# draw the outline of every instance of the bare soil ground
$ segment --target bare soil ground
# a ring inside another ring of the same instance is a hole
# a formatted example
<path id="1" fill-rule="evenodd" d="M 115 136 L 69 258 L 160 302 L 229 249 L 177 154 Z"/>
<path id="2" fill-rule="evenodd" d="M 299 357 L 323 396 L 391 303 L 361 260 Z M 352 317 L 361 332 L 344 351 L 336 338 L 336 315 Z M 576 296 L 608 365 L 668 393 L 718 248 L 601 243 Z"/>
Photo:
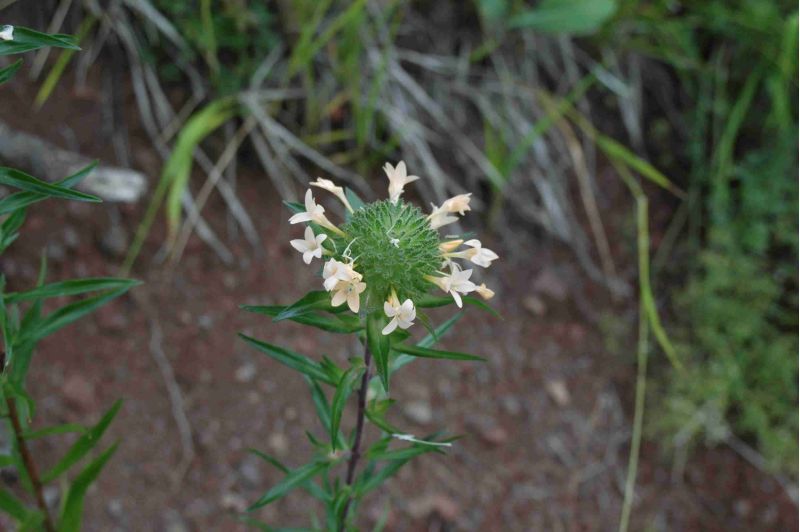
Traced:
<path id="1" fill-rule="evenodd" d="M 91 423 L 119 397 L 126 401 L 107 438 L 122 444 L 88 498 L 85 531 L 244 530 L 235 515 L 281 477 L 278 472 L 248 454 L 248 447 L 263 449 L 296 466 L 311 452 L 303 431 L 319 431 L 302 378 L 253 351 L 235 337 L 238 330 L 310 354 L 325 352 L 340 361 L 355 353 L 341 337 L 308 331 L 294 324 L 278 323 L 238 310 L 241 303 L 289 303 L 319 282 L 287 243 L 297 235 L 268 180 L 246 168 L 240 174 L 238 193 L 254 219 L 264 246 L 256 249 L 229 235 L 225 206 L 214 201 L 203 213 L 235 252 L 235 263 L 227 266 L 194 237 L 179 267 L 168 273 L 152 260 L 164 237 L 160 226 L 150 236 L 134 276 L 146 281 L 135 293 L 44 341 L 34 360 L 29 391 L 38 401 L 37 427 L 63 422 Z M 500 321 L 472 309 L 443 345 L 488 356 L 486 365 L 419 361 L 398 373 L 393 392 L 400 403 L 393 420 L 417 435 L 443 428 L 464 436 L 446 456 L 423 456 L 365 504 L 364 530 L 390 505 L 388 530 L 514 530 L 616 530 L 629 448 L 634 369 L 632 352 L 608 352 L 596 323 L 612 307 L 604 290 L 590 283 L 569 254 L 550 240 L 517 232 L 513 235 L 486 234 L 485 243 L 503 256 L 485 280 L 497 289 L 496 305 L 505 318 Z M 797 509 L 775 481 L 724 447 L 693 454 L 682 476 L 675 478 L 668 459 L 654 442 L 644 445 L 631 530 L 797 530 Z M 22 236 L 0 263 L 12 290 L 33 285 L 41 248 L 47 248 L 51 279 L 116 274 L 120 243 L 109 235 L 112 207 L 50 202 L 32 207 Z M 78 91 L 65 82 L 38 114 L 31 109 L 31 86 L 19 81 L 3 89 L 0 119 L 69 148 L 116 163 L 101 104 L 102 95 L 91 87 Z M 282 525 L 306 525 L 312 505 L 299 493 L 257 513 L 257 517 Z M 154 183 L 161 164 L 136 126 L 134 106 L 128 101 L 133 167 L 148 172 Z M 162 349 L 185 404 L 177 412 L 156 358 Z M 130 236 L 141 216 L 144 205 L 120 208 L 122 229 Z M 43 464 L 53 463 L 63 449 L 52 439 L 33 448 Z M 176 419 L 188 419 L 194 456 L 188 456 Z M 621 320 L 635 320 L 635 313 L 621 309 Z M 47 494 L 56 501 L 58 489 Z"/>

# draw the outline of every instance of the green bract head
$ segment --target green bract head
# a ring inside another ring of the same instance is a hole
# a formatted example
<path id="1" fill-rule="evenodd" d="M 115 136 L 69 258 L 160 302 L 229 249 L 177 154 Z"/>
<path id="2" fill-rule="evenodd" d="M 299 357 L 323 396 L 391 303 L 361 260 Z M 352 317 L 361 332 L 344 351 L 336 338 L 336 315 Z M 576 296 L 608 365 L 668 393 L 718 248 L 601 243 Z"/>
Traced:
<path id="1" fill-rule="evenodd" d="M 323 260 L 322 276 L 324 289 L 331 293 L 331 303 L 335 308 L 346 303 L 351 312 L 381 313 L 391 319 L 382 331 L 385 336 L 397 328 L 408 329 L 416 317 L 415 301 L 435 286 L 451 295 L 458 306 L 462 306 L 462 296 L 474 292 L 488 300 L 495 293 L 483 284 L 477 285 L 472 277 L 473 269 L 465 269 L 455 261 L 460 260 L 486 268 L 499 257 L 491 250 L 483 247 L 478 239 L 441 241 L 437 229 L 455 222 L 469 209 L 471 194 L 460 194 L 449 199 L 426 215 L 417 208 L 401 200 L 405 185 L 417 180 L 417 176 L 407 175 L 405 164 L 401 161 L 395 168 L 387 163 L 384 167 L 389 183 L 389 199 L 365 205 L 351 192 L 326 179 L 319 178 L 310 186 L 328 191 L 340 200 L 350 214 L 346 222 L 339 228 L 328 218 L 324 207 L 316 202 L 311 189 L 307 190 L 303 204 L 291 205 L 295 213 L 289 220 L 292 224 L 307 222 L 304 238 L 292 240 L 291 245 L 302 254 L 305 263 L 310 264 L 316 257 Z"/>
<path id="2" fill-rule="evenodd" d="M 401 201 L 394 204 L 385 200 L 369 204 L 354 211 L 349 222 L 341 227 L 347 236 L 348 253 L 367 286 L 370 307 L 381 307 L 390 294 L 391 289 L 395 290 L 401 300 L 408 298 L 415 299 L 425 293 L 433 286 L 424 278 L 435 274 L 442 264 L 438 233 L 432 229 L 425 215 L 416 207 Z"/>

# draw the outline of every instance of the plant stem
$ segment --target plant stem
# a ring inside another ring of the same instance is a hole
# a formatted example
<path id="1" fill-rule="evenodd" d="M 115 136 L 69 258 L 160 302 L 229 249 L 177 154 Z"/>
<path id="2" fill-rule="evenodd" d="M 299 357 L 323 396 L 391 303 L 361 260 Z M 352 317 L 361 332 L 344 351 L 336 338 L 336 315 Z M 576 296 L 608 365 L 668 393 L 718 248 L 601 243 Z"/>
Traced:
<path id="1" fill-rule="evenodd" d="M 23 432 L 15 402 L 13 398 L 7 397 L 5 399 L 14 433 L 18 450 L 21 456 L 24 466 L 31 481 L 33 492 L 38 506 L 44 517 L 44 528 L 46 532 L 55 532 L 55 528 L 51 519 L 43 494 L 42 486 L 35 463 L 23 436 Z"/>
<path id="2" fill-rule="evenodd" d="M 354 442 L 352 446 L 348 463 L 346 477 L 346 485 L 351 486 L 354 480 L 356 468 L 361 455 L 361 444 L 365 417 L 366 405 L 366 400 L 370 379 L 370 372 L 371 354 L 368 347 L 365 346 L 364 360 L 365 368 L 358 394 L 358 407 Z M 345 531 L 346 522 L 349 509 L 352 501 L 352 496 L 347 502 L 343 510 L 339 526 L 339 532 Z"/>

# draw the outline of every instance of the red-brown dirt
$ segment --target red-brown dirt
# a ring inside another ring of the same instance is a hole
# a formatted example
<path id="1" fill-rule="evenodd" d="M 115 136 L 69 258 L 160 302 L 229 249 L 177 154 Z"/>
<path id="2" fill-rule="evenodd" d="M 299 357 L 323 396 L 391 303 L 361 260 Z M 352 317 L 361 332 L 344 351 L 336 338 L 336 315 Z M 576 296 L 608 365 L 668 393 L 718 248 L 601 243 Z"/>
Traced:
<path id="1" fill-rule="evenodd" d="M 236 335 L 239 330 L 310 355 L 324 352 L 340 362 L 356 353 L 345 339 L 239 311 L 239 304 L 289 303 L 320 283 L 287 243 L 297 235 L 268 180 L 252 169 L 240 172 L 238 194 L 254 219 L 263 245 L 255 250 L 242 239 L 228 238 L 226 207 L 215 199 L 203 213 L 235 253 L 235 264 L 225 265 L 194 236 L 180 264 L 170 273 L 152 260 L 163 240 L 161 222 L 152 233 L 133 275 L 146 283 L 101 311 L 43 341 L 35 357 L 28 388 L 39 404 L 35 427 L 65 422 L 93 423 L 118 397 L 126 400 L 105 441 L 121 441 L 120 448 L 87 498 L 85 531 L 133 530 L 245 530 L 235 514 L 280 479 L 280 473 L 246 453 L 251 446 L 275 454 L 291 466 L 299 465 L 312 451 L 303 431 L 321 434 L 302 378 L 246 346 Z M 390 506 L 387 530 L 615 530 L 618 522 L 628 454 L 635 368 L 632 351 L 609 352 L 597 325 L 599 316 L 613 308 L 604 290 L 592 284 L 560 245 L 529 232 L 493 233 L 481 229 L 486 244 L 502 256 L 485 278 L 497 291 L 496 304 L 503 320 L 471 309 L 442 345 L 488 356 L 485 365 L 419 360 L 395 376 L 393 394 L 399 403 L 391 419 L 409 431 L 420 435 L 441 428 L 463 436 L 448 454 L 421 457 L 365 503 L 362 522 L 365 530 Z M 796 530 L 798 511 L 776 482 L 725 447 L 692 454 L 680 479 L 673 478 L 670 459 L 652 442 L 644 445 L 631 530 Z M 23 289 L 34 284 L 41 249 L 48 249 L 51 280 L 82 276 L 115 274 L 119 263 L 102 245 L 110 224 L 109 206 L 51 202 L 32 207 L 21 238 L 0 262 L 11 289 Z M 3 89 L 0 119 L 88 155 L 115 162 L 109 136 L 104 129 L 99 94 L 92 88 L 76 91 L 65 81 L 39 113 L 31 110 L 31 86 L 18 81 Z M 153 355 L 154 323 L 163 332 L 162 347 L 184 401 L 195 453 L 183 475 L 179 475 L 184 453 L 165 379 Z M 295 493 L 255 515 L 275 525 L 305 526 L 314 507 L 302 493 Z M 125 111 L 131 126 L 132 166 L 148 173 L 154 186 L 160 163 L 136 125 L 134 106 Z M 54 463 L 68 437 L 37 442 L 33 449 L 42 464 Z M 145 204 L 120 207 L 123 226 L 130 236 L 141 217 Z M 633 320 L 636 314 L 622 304 L 619 320 Z"/>

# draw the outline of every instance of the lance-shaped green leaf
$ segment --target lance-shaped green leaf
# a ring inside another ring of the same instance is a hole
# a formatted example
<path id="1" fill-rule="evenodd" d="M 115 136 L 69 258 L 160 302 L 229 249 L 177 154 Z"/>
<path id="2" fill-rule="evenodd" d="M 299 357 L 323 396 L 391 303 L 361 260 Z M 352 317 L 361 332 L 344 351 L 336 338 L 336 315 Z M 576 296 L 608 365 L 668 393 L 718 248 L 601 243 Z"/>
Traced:
<path id="1" fill-rule="evenodd" d="M 313 379 L 328 383 L 335 386 L 337 381 L 331 379 L 330 375 L 326 371 L 321 368 L 319 364 L 304 356 L 289 350 L 252 338 L 239 332 L 239 336 L 248 343 L 271 358 Z"/>
<path id="2" fill-rule="evenodd" d="M 42 476 L 42 482 L 46 483 L 55 479 L 84 457 L 90 450 L 96 446 L 104 433 L 118 412 L 122 405 L 122 401 L 118 400 L 100 420 L 97 424 L 82 434 L 65 455 L 52 469 Z"/>
<path id="3" fill-rule="evenodd" d="M 357 210 L 364 207 L 365 203 L 355 192 L 348 187 L 345 187 L 345 195 L 352 208 L 355 210 Z"/>
<path id="4" fill-rule="evenodd" d="M 315 461 L 293 470 L 285 476 L 283 480 L 268 491 L 251 506 L 247 511 L 253 511 L 279 499 L 295 488 L 302 485 L 328 468 L 330 464 L 325 461 Z"/>
<path id="5" fill-rule="evenodd" d="M 448 296 L 437 296 L 425 295 L 414 302 L 416 307 L 421 308 L 432 308 L 446 306 L 454 303 L 452 297 Z M 486 311 L 499 318 L 501 317 L 497 311 L 480 299 L 472 296 L 462 296 L 462 302 L 473 305 Z"/>
<path id="6" fill-rule="evenodd" d="M 49 195 L 26 191 L 20 191 L 8 195 L 0 200 L 0 214 L 4 214 L 16 211 L 27 206 L 50 197 Z M 53 184 L 64 188 L 71 189 L 79 183 L 93 171 L 97 164 L 96 160 L 77 172 Z"/>
<path id="7" fill-rule="evenodd" d="M 329 293 L 324 291 L 311 291 L 296 302 L 282 308 L 282 310 L 274 317 L 274 321 L 281 321 L 316 310 L 322 310 L 333 312 L 336 310 L 331 304 L 331 297 Z"/>
<path id="8" fill-rule="evenodd" d="M 338 437 L 342 414 L 347 400 L 351 393 L 354 385 L 365 369 L 363 366 L 360 368 L 349 368 L 343 375 L 337 385 L 331 404 L 331 414 L 330 433 L 332 450 L 336 451 L 339 441 Z"/>
<path id="9" fill-rule="evenodd" d="M 20 209 L 15 211 L 0 224 L 0 253 L 4 252 L 19 236 L 19 230 L 24 222 L 26 214 L 25 209 Z"/>
<path id="10" fill-rule="evenodd" d="M 251 448 L 249 451 L 250 452 L 281 471 L 282 473 L 286 474 L 290 473 L 290 469 L 277 459 L 263 452 Z M 309 481 L 301 487 L 318 500 L 326 500 L 328 495 L 324 488 L 313 482 Z"/>
<path id="11" fill-rule="evenodd" d="M 291 470 L 276 458 L 263 452 L 256 449 L 250 448 L 248 451 L 281 471 L 282 473 L 287 474 Z"/>
<path id="12" fill-rule="evenodd" d="M 75 321 L 102 306 L 111 300 L 125 293 L 128 288 L 124 288 L 103 293 L 66 305 L 42 318 L 30 321 L 20 332 L 20 336 L 16 339 L 17 351 L 12 362 L 12 370 L 11 374 L 14 380 L 21 382 L 27 373 L 33 351 L 32 346 L 42 338 Z"/>
<path id="13" fill-rule="evenodd" d="M 314 404 L 317 414 L 322 426 L 325 430 L 332 437 L 334 433 L 331 433 L 332 420 L 331 407 L 324 392 L 317 381 L 307 377 L 305 378 L 311 390 L 312 400 Z M 347 445 L 346 440 L 341 431 L 337 429 L 336 436 L 336 447 L 343 448 Z M 336 382 L 341 379 L 342 372 L 340 370 L 340 376 Z"/>
<path id="14" fill-rule="evenodd" d="M 66 495 L 61 515 L 57 527 L 59 532 L 79 532 L 82 528 L 82 519 L 84 498 L 89 487 L 96 479 L 105 465 L 119 446 L 115 443 L 91 462 L 78 475 L 72 483 Z"/>
<path id="15" fill-rule="evenodd" d="M 9 515 L 18 521 L 24 521 L 28 516 L 28 510 L 22 502 L 5 490 L 0 489 L 0 511 L 2 511 Z"/>
<path id="16" fill-rule="evenodd" d="M 79 295 L 84 293 L 115 289 L 129 289 L 142 283 L 136 280 L 116 278 L 83 278 L 57 282 L 41 286 L 25 292 L 10 293 L 6 295 L 6 299 L 7 303 L 13 303 L 55 297 Z"/>
<path id="17" fill-rule="evenodd" d="M 16 169 L 5 167 L 0 167 L 0 185 L 8 186 L 22 190 L 39 194 L 49 197 L 59 198 L 78 201 L 93 202 L 102 202 L 99 197 L 73 190 L 65 187 L 40 180 Z"/>
<path id="18" fill-rule="evenodd" d="M 69 35 L 57 34 L 48 34 L 29 29 L 24 27 L 16 26 L 13 30 L 13 39 L 9 40 L 0 40 L 0 56 L 5 55 L 16 54 L 34 50 L 45 47 L 51 47 L 80 50 L 74 37 Z"/>
<path id="19" fill-rule="evenodd" d="M 416 357 L 427 358 L 455 360 L 470 361 L 486 361 L 483 357 L 459 352 L 438 350 L 417 346 L 405 344 L 392 346 L 393 350 Z"/>
<path id="20" fill-rule="evenodd" d="M 463 316 L 465 312 L 460 311 L 435 328 L 431 333 L 427 335 L 417 343 L 417 346 L 427 348 L 431 347 L 443 337 Z M 393 368 L 394 370 L 394 363 Z"/>
<path id="21" fill-rule="evenodd" d="M 392 399 L 384 399 L 380 400 L 376 399 L 369 402 L 366 409 L 365 414 L 368 420 L 383 431 L 391 434 L 400 433 L 401 431 L 386 421 L 385 416 L 388 409 L 394 402 Z"/>
<path id="22" fill-rule="evenodd" d="M 375 360 L 377 370 L 385 391 L 388 393 L 389 389 L 389 373 L 388 366 L 390 347 L 390 340 L 388 336 L 382 334 L 382 330 L 385 325 L 384 314 L 381 312 L 373 312 L 367 315 L 367 325 L 366 330 L 367 342 L 367 346 Z"/>
<path id="23" fill-rule="evenodd" d="M 307 311 L 304 313 L 296 314 L 284 319 L 288 319 L 294 322 L 315 327 L 325 331 L 335 333 L 350 334 L 362 330 L 363 328 L 358 318 L 350 315 L 334 316 L 327 316 L 311 311 Z M 246 311 L 277 318 L 286 307 L 278 306 L 254 306 L 244 305 L 239 307 Z"/>
<path id="24" fill-rule="evenodd" d="M 0 70 L 0 84 L 6 83 L 8 81 L 14 76 L 21 66 L 23 62 L 21 58 L 10 65 L 1 69 Z"/>
<path id="25" fill-rule="evenodd" d="M 544 33 L 573 34 L 587 34 L 598 30 L 603 23 L 613 16 L 618 7 L 618 2 L 614 0 L 541 0 L 534 8 L 528 9 L 510 18 L 507 22 L 511 28 L 530 29 Z"/>
<path id="26" fill-rule="evenodd" d="M 71 423 L 64 424 L 26 432 L 22 435 L 25 440 L 32 440 L 55 435 L 60 435 L 72 433 L 85 433 L 87 429 L 82 425 Z"/>
<path id="27" fill-rule="evenodd" d="M 368 459 L 375 460 L 385 460 L 389 461 L 394 460 L 407 460 L 422 454 L 433 452 L 442 452 L 442 450 L 439 446 L 433 445 L 414 444 L 403 448 L 373 452 L 367 454 Z"/>
<path id="28" fill-rule="evenodd" d="M 366 476 L 362 473 L 355 487 L 355 491 L 358 497 L 362 497 L 370 491 L 380 486 L 387 480 L 398 472 L 400 468 L 408 462 L 411 458 L 404 458 L 390 461 L 376 473 Z"/>

